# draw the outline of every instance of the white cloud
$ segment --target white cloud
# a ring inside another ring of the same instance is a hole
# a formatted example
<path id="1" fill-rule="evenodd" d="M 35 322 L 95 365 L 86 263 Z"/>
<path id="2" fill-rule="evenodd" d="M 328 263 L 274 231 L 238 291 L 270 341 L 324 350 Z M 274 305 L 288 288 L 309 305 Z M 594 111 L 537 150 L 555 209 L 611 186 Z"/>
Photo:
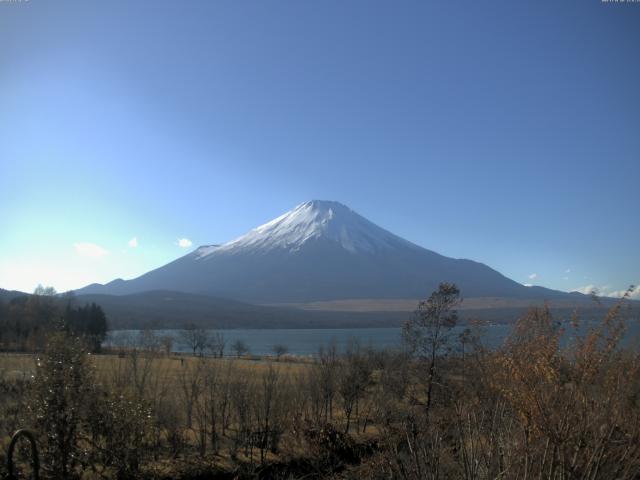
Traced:
<path id="1" fill-rule="evenodd" d="M 569 290 L 572 292 L 578 292 L 589 296 L 594 290 L 596 294 L 600 296 L 608 296 L 607 290 L 611 287 L 607 285 L 598 286 L 593 284 L 589 284 L 584 286 L 576 288 Z"/>
<path id="2" fill-rule="evenodd" d="M 534 285 L 530 283 L 525 283 L 524 286 L 527 287 L 531 287 Z"/>
<path id="3" fill-rule="evenodd" d="M 178 245 L 182 248 L 188 248 L 192 246 L 192 241 L 186 238 L 182 238 L 178 240 Z"/>
<path id="4" fill-rule="evenodd" d="M 138 242 L 137 237 L 134 237 L 128 241 L 128 243 L 129 247 L 134 248 L 138 247 Z"/>
<path id="5" fill-rule="evenodd" d="M 572 289 L 571 291 L 586 294 L 591 294 L 594 290 L 598 290 L 596 286 L 592 284 L 590 284 L 584 286 Z"/>
<path id="6" fill-rule="evenodd" d="M 640 285 L 634 288 L 629 294 L 629 298 L 636 299 L 640 299 Z M 607 296 L 611 297 L 620 298 L 624 296 L 627 291 L 628 290 L 620 290 L 618 291 L 613 291 L 607 294 Z"/>
<path id="7" fill-rule="evenodd" d="M 95 258 L 99 258 L 103 257 L 108 254 L 108 251 L 102 247 L 96 244 L 87 242 L 80 242 L 73 245 L 75 249 L 77 254 L 82 257 Z"/>
<path id="8" fill-rule="evenodd" d="M 568 276 L 564 276 L 563 279 L 563 280 L 567 281 L 565 280 L 569 280 L 569 277 Z"/>
<path id="9" fill-rule="evenodd" d="M 536 278 L 537 278 L 537 273 L 533 273 L 529 275 L 528 278 L 532 280 Z"/>
<path id="10" fill-rule="evenodd" d="M 565 271 L 566 274 L 570 273 L 571 271 L 570 267 L 569 269 L 568 267 Z"/>
<path id="11" fill-rule="evenodd" d="M 604 297 L 621 298 L 626 294 L 627 290 L 619 290 L 611 291 L 612 286 L 608 285 L 597 286 L 593 284 L 589 284 L 581 287 L 570 290 L 577 292 L 589 295 L 595 290 L 598 295 Z M 629 293 L 629 298 L 634 299 L 640 299 L 640 285 L 636 284 L 635 288 Z"/>

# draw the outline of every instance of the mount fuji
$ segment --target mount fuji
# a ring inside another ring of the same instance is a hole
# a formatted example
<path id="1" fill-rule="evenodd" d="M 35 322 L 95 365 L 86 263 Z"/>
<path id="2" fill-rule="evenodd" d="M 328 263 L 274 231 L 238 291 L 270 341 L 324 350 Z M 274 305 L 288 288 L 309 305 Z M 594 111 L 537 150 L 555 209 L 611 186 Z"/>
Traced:
<path id="1" fill-rule="evenodd" d="M 208 295 L 253 303 L 271 304 L 356 299 L 405 299 L 424 298 L 443 281 L 457 283 L 465 297 L 536 298 L 568 297 L 566 293 L 535 287 L 525 287 L 485 265 L 471 260 L 446 257 L 405 240 L 374 224 L 341 203 L 315 200 L 300 204 L 292 210 L 236 239 L 220 245 L 202 246 L 181 258 L 132 280 L 118 279 L 104 285 L 93 284 L 76 291 L 77 294 L 95 294 L 126 295 L 155 290 L 165 290 Z"/>

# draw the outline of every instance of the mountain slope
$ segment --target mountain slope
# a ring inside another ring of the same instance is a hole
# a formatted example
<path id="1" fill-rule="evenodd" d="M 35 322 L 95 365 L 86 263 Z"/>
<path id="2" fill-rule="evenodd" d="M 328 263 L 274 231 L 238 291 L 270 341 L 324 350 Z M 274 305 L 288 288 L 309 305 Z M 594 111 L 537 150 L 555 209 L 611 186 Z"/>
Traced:
<path id="1" fill-rule="evenodd" d="M 22 297 L 28 295 L 28 294 L 23 292 L 12 290 L 7 290 L 0 288 L 0 300 L 4 302 L 8 302 L 13 299 L 18 297 Z"/>
<path id="2" fill-rule="evenodd" d="M 351 328 L 374 327 L 400 327 L 410 316 L 418 301 L 403 300 L 392 309 L 376 308 L 364 310 L 345 309 L 341 304 L 334 309 L 327 309 L 321 305 L 319 309 L 306 309 L 253 305 L 210 296 L 171 291 L 150 291 L 142 293 L 121 296 L 98 294 L 79 295 L 74 299 L 78 306 L 94 302 L 103 308 L 107 316 L 110 329 L 180 329 L 192 324 L 208 328 L 226 329 L 259 328 Z M 521 316 L 531 304 L 540 304 L 539 300 L 497 301 L 488 298 L 489 302 L 481 303 L 464 301 L 458 314 L 462 323 L 471 319 L 489 321 L 493 323 L 511 323 Z M 553 314 L 555 319 L 570 319 L 575 307 L 567 302 L 554 302 Z M 603 307 L 593 304 L 581 307 L 581 318 L 585 320 L 602 318 Z"/>
<path id="3" fill-rule="evenodd" d="M 131 280 L 117 280 L 105 285 L 94 284 L 79 290 L 77 294 L 98 293 L 122 295 L 153 290 L 171 290 L 222 297 L 256 303 L 280 303 L 362 298 L 422 298 L 435 289 L 441 281 L 456 282 L 466 297 L 552 298 L 568 294 L 540 288 L 529 288 L 507 278 L 484 264 L 469 260 L 448 258 L 409 242 L 374 224 L 338 202 L 310 201 L 236 239 L 219 246 L 204 246 L 164 266 Z"/>
<path id="4" fill-rule="evenodd" d="M 79 304 L 95 303 L 101 306 L 107 315 L 110 329 L 137 328 L 182 328 L 190 324 L 218 328 L 268 328 L 305 327 L 316 326 L 318 319 L 325 318 L 318 315 L 308 315 L 304 312 L 290 308 L 283 308 L 255 305 L 220 298 L 173 291 L 149 291 L 147 292 L 119 296 L 100 294 L 78 295 L 75 300 Z"/>

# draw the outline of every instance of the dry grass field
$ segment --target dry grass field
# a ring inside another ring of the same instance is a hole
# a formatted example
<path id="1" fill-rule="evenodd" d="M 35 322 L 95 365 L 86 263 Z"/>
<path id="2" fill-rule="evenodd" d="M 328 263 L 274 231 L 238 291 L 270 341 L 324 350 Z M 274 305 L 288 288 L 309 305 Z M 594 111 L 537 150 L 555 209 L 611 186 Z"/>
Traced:
<path id="1" fill-rule="evenodd" d="M 159 378 L 171 388 L 177 388 L 186 372 L 192 372 L 195 368 L 224 370 L 233 369 L 238 376 L 258 381 L 272 369 L 276 369 L 282 376 L 295 376 L 308 372 L 313 362 L 307 358 L 299 358 L 288 356 L 278 360 L 272 357 L 259 357 L 255 356 L 238 358 L 234 357 L 219 358 L 211 357 L 202 357 L 187 355 L 162 355 L 142 351 L 137 353 L 137 363 L 142 369 L 146 369 L 149 377 Z M 129 373 L 132 368 L 131 351 L 123 354 L 114 353 L 96 354 L 87 353 L 88 363 L 94 371 L 97 379 L 101 381 L 107 381 Z M 0 380 L 28 380 L 35 375 L 37 360 L 43 355 L 36 353 L 26 353 L 0 352 Z"/>

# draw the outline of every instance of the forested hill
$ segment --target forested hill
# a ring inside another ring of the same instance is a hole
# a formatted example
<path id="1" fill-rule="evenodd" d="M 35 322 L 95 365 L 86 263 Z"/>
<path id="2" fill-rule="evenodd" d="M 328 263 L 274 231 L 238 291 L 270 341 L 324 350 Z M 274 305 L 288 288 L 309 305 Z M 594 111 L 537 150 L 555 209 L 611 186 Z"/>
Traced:
<path id="1" fill-rule="evenodd" d="M 2 301 L 6 303 L 10 301 L 12 299 L 17 297 L 26 296 L 29 294 L 22 292 L 14 290 L 7 290 L 0 288 L 0 301 Z"/>
<path id="2" fill-rule="evenodd" d="M 188 325 L 195 325 L 205 328 L 227 329 L 246 328 L 354 328 L 377 327 L 399 327 L 411 317 L 412 310 L 363 311 L 311 310 L 299 308 L 256 305 L 220 298 L 172 291 L 152 291 L 129 295 L 80 295 L 75 299 L 78 304 L 95 303 L 101 305 L 107 315 L 110 329 L 181 329 Z M 525 302 L 497 308 L 464 308 L 459 311 L 461 321 L 480 320 L 492 323 L 512 323 L 526 313 L 530 306 Z M 581 314 L 586 318 L 596 318 L 602 314 L 602 309 L 612 304 L 613 299 L 605 299 L 602 306 L 592 302 L 581 306 Z M 551 307 L 551 311 L 558 320 L 569 319 L 576 309 L 567 303 Z"/>
<path id="3" fill-rule="evenodd" d="M 98 351 L 108 329 L 107 317 L 101 307 L 95 303 L 79 304 L 73 296 L 57 296 L 53 289 L 42 289 L 31 295 L 23 294 L 6 294 L 4 290 L 0 299 L 0 349 L 16 351 L 36 351 L 44 348 L 48 334 L 54 331 L 64 331 L 85 338 L 91 350 Z"/>

